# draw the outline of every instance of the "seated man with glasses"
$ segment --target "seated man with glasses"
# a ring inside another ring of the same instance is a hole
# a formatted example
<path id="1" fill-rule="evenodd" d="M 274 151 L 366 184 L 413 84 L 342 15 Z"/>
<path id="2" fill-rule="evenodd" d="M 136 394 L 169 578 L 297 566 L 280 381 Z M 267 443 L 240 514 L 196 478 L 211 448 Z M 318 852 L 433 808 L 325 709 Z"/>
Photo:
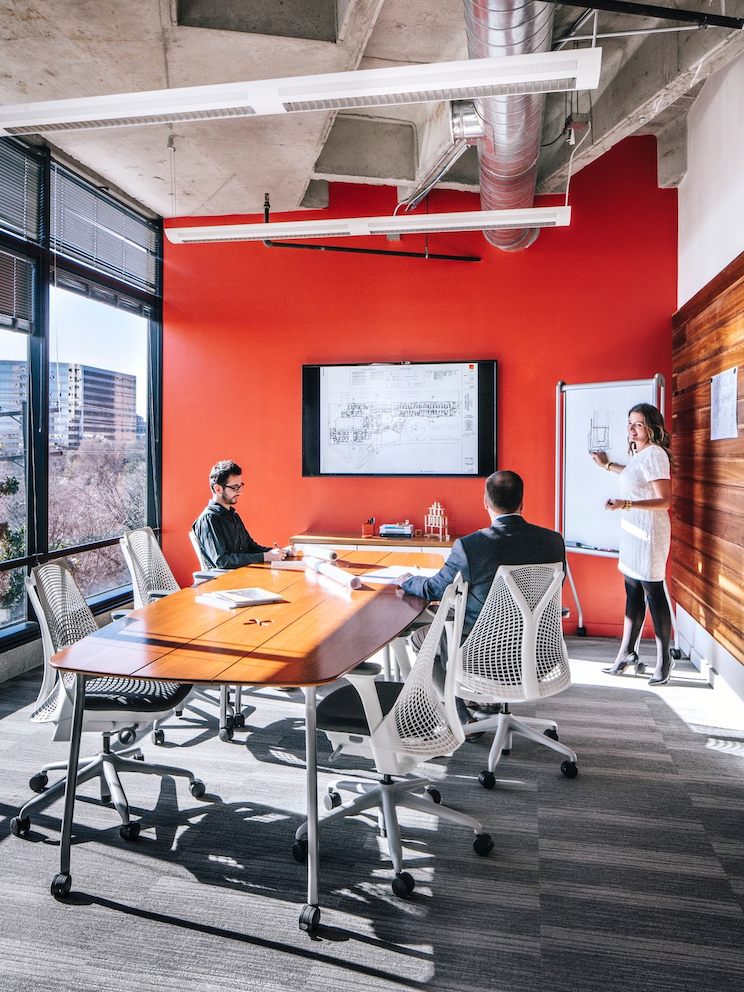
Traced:
<path id="1" fill-rule="evenodd" d="M 235 505 L 244 486 L 241 467 L 232 460 L 221 460 L 210 469 L 209 481 L 212 498 L 192 527 L 206 561 L 211 568 L 230 569 L 266 561 L 283 560 L 289 552 L 288 548 L 269 547 L 258 544 L 249 534 L 235 509 Z"/>

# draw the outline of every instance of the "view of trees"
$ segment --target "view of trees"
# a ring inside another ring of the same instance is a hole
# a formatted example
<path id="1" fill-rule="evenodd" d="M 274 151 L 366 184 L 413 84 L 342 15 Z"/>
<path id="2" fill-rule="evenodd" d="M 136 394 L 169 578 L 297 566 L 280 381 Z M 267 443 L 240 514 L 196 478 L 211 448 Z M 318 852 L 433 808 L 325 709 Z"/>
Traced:
<path id="1" fill-rule="evenodd" d="M 120 536 L 126 530 L 144 526 L 146 521 L 146 451 L 144 437 L 126 445 L 101 438 L 85 438 L 78 448 L 51 453 L 49 467 L 48 533 L 50 551 Z M 128 574 L 118 544 L 109 548 L 69 555 L 77 582 L 87 597 L 129 583 Z M 0 561 L 25 555 L 25 488 L 17 476 L 9 476 L 4 481 L 0 480 Z M 0 626 L 23 619 L 25 615 L 23 568 L 0 573 Z"/>

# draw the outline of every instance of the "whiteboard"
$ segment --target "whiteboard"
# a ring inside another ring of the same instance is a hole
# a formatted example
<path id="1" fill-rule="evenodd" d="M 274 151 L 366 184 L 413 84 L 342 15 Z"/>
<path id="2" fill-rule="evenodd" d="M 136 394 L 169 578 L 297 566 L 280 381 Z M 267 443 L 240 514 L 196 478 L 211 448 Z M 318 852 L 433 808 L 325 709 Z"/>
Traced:
<path id="1" fill-rule="evenodd" d="M 606 499 L 620 496 L 619 475 L 600 469 L 589 455 L 591 450 L 604 450 L 610 461 L 623 464 L 628 463 L 627 417 L 629 409 L 637 403 L 646 402 L 661 408 L 663 392 L 663 377 L 658 375 L 651 379 L 569 385 L 560 382 L 558 402 L 563 401 L 562 435 L 559 439 L 559 448 L 563 452 L 560 494 L 560 512 L 557 517 L 568 550 L 602 556 L 618 555 L 621 514 L 605 510 Z"/>

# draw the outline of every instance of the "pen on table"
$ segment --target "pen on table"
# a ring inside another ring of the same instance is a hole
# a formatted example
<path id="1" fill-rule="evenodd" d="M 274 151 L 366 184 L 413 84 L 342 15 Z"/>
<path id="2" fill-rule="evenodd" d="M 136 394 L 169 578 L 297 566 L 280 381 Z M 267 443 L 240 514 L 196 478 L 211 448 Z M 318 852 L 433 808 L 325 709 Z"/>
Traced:
<path id="1" fill-rule="evenodd" d="M 286 554 L 283 549 L 279 546 L 277 542 L 274 542 L 274 548 L 280 551 L 282 560 L 286 557 Z"/>

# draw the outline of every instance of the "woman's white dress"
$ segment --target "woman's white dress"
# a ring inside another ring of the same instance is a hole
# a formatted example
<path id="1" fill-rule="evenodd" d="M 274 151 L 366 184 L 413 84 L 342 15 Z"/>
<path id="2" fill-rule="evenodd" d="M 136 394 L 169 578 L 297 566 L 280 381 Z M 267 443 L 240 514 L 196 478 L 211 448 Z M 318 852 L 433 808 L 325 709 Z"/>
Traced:
<path id="1" fill-rule="evenodd" d="M 665 576 L 666 563 L 670 547 L 671 527 L 668 511 L 657 509 L 648 510 L 634 507 L 627 511 L 621 511 L 621 530 L 618 568 L 626 575 L 637 580 L 652 581 L 662 581 Z M 655 498 L 656 494 L 651 483 L 656 480 L 670 479 L 670 465 L 667 453 L 659 445 L 649 444 L 633 456 L 620 475 L 621 498 L 633 501 Z"/>

